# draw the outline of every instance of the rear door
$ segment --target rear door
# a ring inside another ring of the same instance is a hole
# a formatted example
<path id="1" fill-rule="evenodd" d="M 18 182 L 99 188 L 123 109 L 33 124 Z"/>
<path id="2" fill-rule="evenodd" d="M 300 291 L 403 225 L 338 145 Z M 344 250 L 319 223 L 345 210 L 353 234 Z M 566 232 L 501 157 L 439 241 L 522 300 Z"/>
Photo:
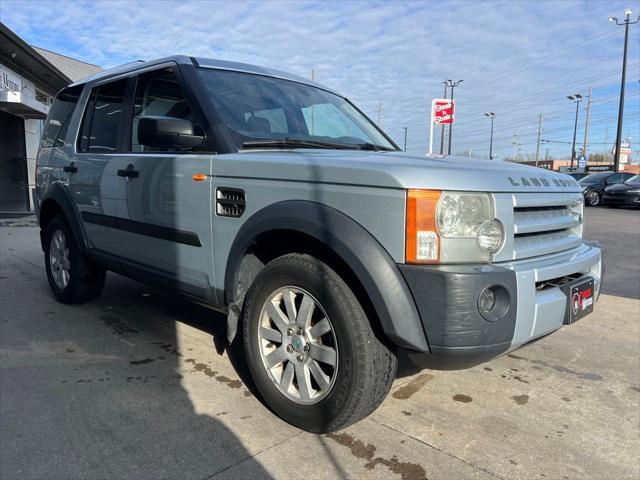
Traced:
<path id="1" fill-rule="evenodd" d="M 118 232 L 109 220 L 116 216 L 117 204 L 124 201 L 124 186 L 115 173 L 121 168 L 121 160 L 118 154 L 122 149 L 122 138 L 126 130 L 127 116 L 127 97 L 131 89 L 131 79 L 126 77 L 91 87 L 81 122 L 77 142 L 77 153 L 71 158 L 73 171 L 69 178 L 69 186 L 83 222 L 90 247 L 98 250 L 110 252 L 114 243 L 118 243 Z"/>
<path id="2" fill-rule="evenodd" d="M 169 65 L 140 73 L 134 80 L 131 113 L 124 135 L 126 145 L 118 156 L 118 176 L 115 180 L 123 190 L 123 201 L 116 204 L 118 240 L 109 246 L 110 252 L 151 268 L 176 280 L 178 287 L 200 296 L 210 296 L 213 283 L 213 261 L 211 253 L 211 168 L 213 153 L 193 149 L 177 151 L 138 144 L 137 127 L 140 118 L 153 115 L 176 117 L 202 124 L 203 120 L 194 112 L 193 103 L 185 98 L 183 85 L 177 66 Z M 206 174 L 205 181 L 194 181 L 194 174 Z"/>

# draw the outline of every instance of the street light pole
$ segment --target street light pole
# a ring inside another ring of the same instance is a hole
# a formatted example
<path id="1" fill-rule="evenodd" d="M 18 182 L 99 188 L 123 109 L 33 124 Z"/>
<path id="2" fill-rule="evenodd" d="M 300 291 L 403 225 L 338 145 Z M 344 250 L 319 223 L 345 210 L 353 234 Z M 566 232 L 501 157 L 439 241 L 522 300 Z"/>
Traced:
<path id="1" fill-rule="evenodd" d="M 493 141 L 494 122 L 495 114 L 494 112 L 487 112 L 483 114 L 491 119 L 491 130 L 490 137 L 489 156 L 489 160 L 493 159 L 492 149 Z"/>
<path id="2" fill-rule="evenodd" d="M 463 80 L 459 80 L 454 83 L 451 79 L 447 79 L 448 85 L 451 91 L 450 96 L 451 106 L 453 110 L 454 88 L 463 82 Z M 454 118 L 455 114 L 455 109 L 454 112 L 454 116 L 452 116 L 451 122 L 449 125 L 448 151 L 448 155 L 451 155 L 452 143 L 452 134 Z"/>
<path id="3" fill-rule="evenodd" d="M 575 158 L 575 146 L 576 142 L 577 126 L 579 110 L 579 105 L 582 100 L 582 95 L 578 93 L 578 94 L 571 95 L 567 97 L 571 101 L 575 102 L 576 106 L 575 120 L 574 127 L 571 157 L 570 168 L 569 172 L 573 171 L 573 167 Z"/>
<path id="4" fill-rule="evenodd" d="M 404 152 L 408 151 L 407 150 L 407 127 L 403 127 L 404 131 Z"/>
<path id="5" fill-rule="evenodd" d="M 626 76 L 627 51 L 628 45 L 628 39 L 629 25 L 640 23 L 640 15 L 635 22 L 630 22 L 630 16 L 632 12 L 630 9 L 625 9 L 625 20 L 619 23 L 617 17 L 609 17 L 609 21 L 614 22 L 619 26 L 624 25 L 625 29 L 622 72 L 619 106 L 618 119 L 615 148 L 614 165 L 614 171 L 617 172 L 619 168 L 623 120 L 624 100 L 624 96 Z"/>

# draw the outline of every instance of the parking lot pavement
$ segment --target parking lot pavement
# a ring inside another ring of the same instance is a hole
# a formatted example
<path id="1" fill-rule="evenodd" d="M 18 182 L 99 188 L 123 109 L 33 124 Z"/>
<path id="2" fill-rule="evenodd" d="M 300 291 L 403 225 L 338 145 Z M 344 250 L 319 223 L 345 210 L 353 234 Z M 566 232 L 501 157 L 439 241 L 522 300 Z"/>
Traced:
<path id="1" fill-rule="evenodd" d="M 508 479 L 638 478 L 640 474 L 640 302 L 634 294 L 603 295 L 592 315 L 532 345 L 475 368 L 456 372 L 421 370 L 414 361 L 403 355 L 398 378 L 382 407 L 361 423 L 331 435 L 308 435 L 280 421 L 253 396 L 240 351 L 225 348 L 224 318 L 181 298 L 110 273 L 103 295 L 94 302 L 69 307 L 55 302 L 48 291 L 36 227 L 0 227 L 0 478 L 56 479 L 93 478 L 322 478 L 449 479 L 453 478 Z M 620 224 L 629 226 L 638 212 L 588 210 L 587 220 L 599 216 L 587 229 L 587 236 L 606 238 L 611 245 L 626 244 L 615 236 Z M 607 274 L 619 267 L 630 278 L 637 274 L 638 262 L 609 253 Z"/>
<path id="2" fill-rule="evenodd" d="M 640 242 L 640 210 L 634 209 L 611 208 L 610 207 L 585 208 L 585 238 L 592 240 L 597 240 L 605 247 L 606 281 L 603 287 L 603 292 L 608 294 L 640 299 L 640 250 L 638 246 Z"/>

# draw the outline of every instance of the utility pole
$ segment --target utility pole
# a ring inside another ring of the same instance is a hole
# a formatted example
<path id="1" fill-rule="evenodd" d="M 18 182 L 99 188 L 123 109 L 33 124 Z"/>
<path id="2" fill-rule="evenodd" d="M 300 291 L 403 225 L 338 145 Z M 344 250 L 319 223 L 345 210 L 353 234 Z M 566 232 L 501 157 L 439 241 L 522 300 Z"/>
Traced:
<path id="1" fill-rule="evenodd" d="M 381 129 L 382 125 L 382 102 L 379 102 L 378 119 L 378 125 Z"/>
<path id="2" fill-rule="evenodd" d="M 607 157 L 607 149 L 609 130 L 609 122 L 607 122 L 605 133 L 605 139 L 603 153 L 603 160 L 606 161 Z"/>
<path id="3" fill-rule="evenodd" d="M 440 153 L 440 155 L 444 155 L 444 146 L 445 130 L 445 126 L 446 125 L 442 124 L 441 129 Z M 446 80 L 442 82 L 444 85 L 444 94 L 443 99 L 447 99 L 447 93 L 448 85 Z"/>
<path id="4" fill-rule="evenodd" d="M 568 99 L 576 103 L 576 107 L 575 118 L 573 136 L 571 156 L 570 167 L 570 172 L 572 172 L 575 158 L 576 157 L 576 153 L 575 149 L 576 141 L 577 128 L 579 109 L 579 105 L 583 98 L 581 94 L 578 93 L 573 95 L 567 96 Z"/>
<path id="5" fill-rule="evenodd" d="M 403 127 L 404 131 L 404 152 L 408 151 L 407 150 L 407 126 Z"/>
<path id="6" fill-rule="evenodd" d="M 590 108 L 592 100 L 592 87 L 593 86 L 589 85 L 589 89 L 587 105 L 586 113 L 585 128 L 583 146 L 582 153 L 586 159 L 587 153 L 588 134 L 589 126 Z"/>
<path id="7" fill-rule="evenodd" d="M 629 8 L 624 11 L 626 19 L 622 22 L 618 22 L 617 17 L 609 17 L 609 21 L 615 22 L 618 25 L 625 25 L 624 47 L 623 54 L 623 59 L 621 85 L 620 93 L 618 119 L 615 150 L 614 163 L 614 171 L 617 172 L 619 168 L 620 155 L 622 135 L 624 100 L 624 96 L 626 76 L 627 51 L 628 47 L 628 39 L 629 25 L 640 23 L 640 16 L 636 21 L 632 22 L 630 20 L 630 16 L 632 12 Z"/>
<path id="8" fill-rule="evenodd" d="M 547 146 L 545 154 L 545 161 L 547 161 L 549 157 L 548 154 L 549 154 L 549 150 Z"/>
<path id="9" fill-rule="evenodd" d="M 543 119 L 542 113 L 540 113 L 539 116 L 539 121 L 537 137 L 537 143 L 535 159 L 535 166 L 538 167 L 539 155 L 541 136 L 542 127 Z"/>
<path id="10" fill-rule="evenodd" d="M 463 80 L 459 80 L 454 82 L 450 79 L 447 80 L 450 91 L 451 108 L 453 109 L 454 93 L 454 88 L 463 82 Z M 448 151 L 448 155 L 451 155 L 452 145 L 452 133 L 453 125 L 455 114 L 455 109 L 449 126 Z"/>
<path id="11" fill-rule="evenodd" d="M 513 146 L 513 152 L 512 161 L 515 162 L 516 160 L 516 152 L 520 153 L 519 152 L 519 142 L 518 135 L 514 133 L 512 142 Z"/>

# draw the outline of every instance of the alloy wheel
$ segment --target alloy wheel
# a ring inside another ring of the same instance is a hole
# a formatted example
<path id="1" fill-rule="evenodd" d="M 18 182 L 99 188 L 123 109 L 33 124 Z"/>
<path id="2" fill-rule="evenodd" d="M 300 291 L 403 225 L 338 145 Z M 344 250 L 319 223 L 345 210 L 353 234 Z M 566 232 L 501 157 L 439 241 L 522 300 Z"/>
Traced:
<path id="1" fill-rule="evenodd" d="M 271 380 L 281 393 L 294 402 L 305 404 L 314 404 L 326 397 L 334 385 L 338 368 L 338 351 L 334 328 L 328 316 L 316 298 L 306 291 L 298 287 L 283 287 L 270 294 L 261 310 L 258 334 L 258 341 L 262 363 Z"/>
<path id="2" fill-rule="evenodd" d="M 63 290 L 66 288 L 69 283 L 70 277 L 70 269 L 69 250 L 64 232 L 58 229 L 53 232 L 50 243 L 49 250 L 49 263 L 52 276 L 57 287 Z"/>
<path id="3" fill-rule="evenodd" d="M 598 192 L 594 190 L 593 190 L 587 193 L 587 200 L 590 206 L 597 206 L 600 202 L 600 196 Z"/>

